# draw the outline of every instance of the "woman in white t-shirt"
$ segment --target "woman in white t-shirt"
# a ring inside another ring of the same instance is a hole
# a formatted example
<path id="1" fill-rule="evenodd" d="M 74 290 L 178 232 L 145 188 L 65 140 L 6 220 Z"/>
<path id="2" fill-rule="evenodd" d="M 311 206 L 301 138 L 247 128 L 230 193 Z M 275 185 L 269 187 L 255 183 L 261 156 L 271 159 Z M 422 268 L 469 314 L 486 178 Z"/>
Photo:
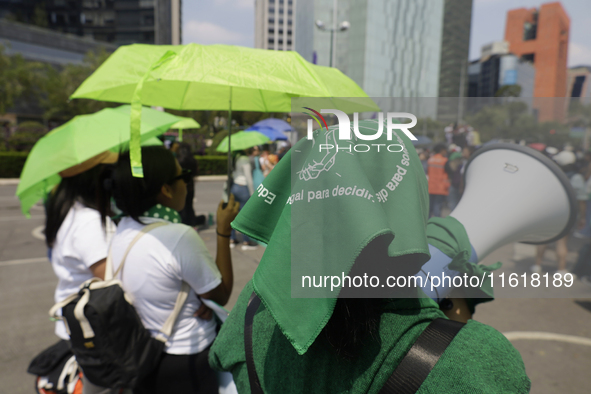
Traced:
<path id="1" fill-rule="evenodd" d="M 209 349 L 216 336 L 216 321 L 199 317 L 204 309 L 201 298 L 213 300 L 222 305 L 227 304 L 233 284 L 233 277 L 229 244 L 230 224 L 238 212 L 238 204 L 231 195 L 227 208 L 223 209 L 221 202 L 217 212 L 217 253 L 215 261 L 194 229 L 181 223 L 178 211 L 184 207 L 187 190 L 186 183 L 193 181 L 192 174 L 182 169 L 172 153 L 162 147 L 143 147 L 142 152 L 144 178 L 135 178 L 131 175 L 129 154 L 122 154 L 112 177 L 111 189 L 116 205 L 124 213 L 112 242 L 111 250 L 114 270 L 118 268 L 128 246 L 145 225 L 156 222 L 165 222 L 169 224 L 154 229 L 142 237 L 129 252 L 120 276 L 125 292 L 133 298 L 133 304 L 146 327 L 155 337 L 172 311 L 183 281 L 189 284 L 192 289 L 180 313 L 159 364 L 146 380 L 140 383 L 134 393 L 218 393 L 218 386 L 215 373 L 210 368 L 207 361 Z M 106 198 L 102 205 L 103 213 L 107 207 Z"/>
<path id="2" fill-rule="evenodd" d="M 101 215 L 97 209 L 96 198 L 99 178 L 104 169 L 103 163 L 111 163 L 117 160 L 117 155 L 109 152 L 105 152 L 81 164 L 61 172 L 62 180 L 55 190 L 50 195 L 46 204 L 46 218 L 45 235 L 52 267 L 58 279 L 58 283 L 54 297 L 56 303 L 79 291 L 79 286 L 85 281 L 94 277 L 103 278 L 106 258 L 108 250 L 108 233 L 113 234 L 115 230 L 114 225 L 110 220 L 105 221 L 105 225 L 101 225 Z M 65 340 L 70 340 L 63 321 L 57 321 L 55 331 L 57 336 Z"/>
<path id="3" fill-rule="evenodd" d="M 96 199 L 99 180 L 104 170 L 104 163 L 114 163 L 119 155 L 109 152 L 104 152 L 82 163 L 61 172 L 62 181 L 50 195 L 46 204 L 46 218 L 45 235 L 52 267 L 58 279 L 54 299 L 57 304 L 72 294 L 78 292 L 81 284 L 94 277 L 103 279 L 110 236 L 115 233 L 115 226 L 111 220 L 105 220 L 102 225 Z M 84 378 L 83 390 L 84 394 L 97 393 L 108 393 L 112 391 L 94 385 Z M 55 334 L 63 340 L 69 340 L 69 336 L 63 321 L 59 320 L 55 326 Z"/>

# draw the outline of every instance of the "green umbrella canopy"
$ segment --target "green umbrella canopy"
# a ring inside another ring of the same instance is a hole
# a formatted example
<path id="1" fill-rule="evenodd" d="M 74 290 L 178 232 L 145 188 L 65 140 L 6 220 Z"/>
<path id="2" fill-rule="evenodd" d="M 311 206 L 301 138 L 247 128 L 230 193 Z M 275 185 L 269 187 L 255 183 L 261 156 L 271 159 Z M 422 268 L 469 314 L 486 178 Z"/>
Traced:
<path id="1" fill-rule="evenodd" d="M 172 129 L 193 129 L 200 128 L 201 126 L 198 122 L 191 118 L 182 118 L 180 121 L 169 127 Z"/>
<path id="2" fill-rule="evenodd" d="M 200 124 L 193 119 L 191 118 L 181 118 L 183 119 L 171 126 L 171 129 L 178 129 L 178 139 L 181 143 L 183 140 L 183 129 L 188 129 L 201 128 Z"/>
<path id="3" fill-rule="evenodd" d="M 258 132 L 246 132 L 242 131 L 232 135 L 231 150 L 234 151 L 247 149 L 254 146 L 261 145 L 267 143 L 271 141 L 268 137 Z M 228 152 L 228 137 L 225 137 L 221 142 L 216 149 L 219 152 Z"/>
<path id="4" fill-rule="evenodd" d="M 290 51 L 271 51 L 236 46 L 191 44 L 180 46 L 159 46 L 137 44 L 119 47 L 74 93 L 71 98 L 86 98 L 105 101 L 132 103 L 130 154 L 133 176 L 143 177 L 138 131 L 139 113 L 142 104 L 181 110 L 230 110 L 273 112 L 290 112 L 292 97 L 367 97 L 366 93 L 354 82 L 337 70 L 315 66 L 303 59 L 298 53 Z M 376 110 L 377 106 L 361 109 L 356 106 L 344 108 L 340 99 L 338 104 L 328 100 L 326 108 L 334 108 L 349 111 Z"/>
<path id="5" fill-rule="evenodd" d="M 81 98 L 130 103 L 137 86 L 146 75 L 141 91 L 141 102 L 145 105 L 155 105 L 178 110 L 230 110 L 272 112 L 291 112 L 291 97 L 367 97 L 366 93 L 353 81 L 336 69 L 312 65 L 294 51 L 273 51 L 226 45 L 205 45 L 193 44 L 174 46 L 163 46 L 137 44 L 119 47 L 72 95 L 72 99 Z M 230 90 L 232 101 L 230 108 Z"/>
<path id="6" fill-rule="evenodd" d="M 114 108 L 106 108 L 94 114 L 77 116 L 63 125 L 53 130 L 38 141 L 30 152 L 22 172 L 16 194 L 20 199 L 22 212 L 29 217 L 29 209 L 45 195 L 47 191 L 60 182 L 59 172 L 81 163 L 107 150 L 118 150 L 121 145 L 127 143 L 131 137 L 129 128 L 131 107 L 127 105 Z M 163 112 L 144 107 L 142 113 L 140 133 L 142 142 L 147 141 L 156 136 L 165 132 L 173 124 L 179 121 L 179 117 Z"/>

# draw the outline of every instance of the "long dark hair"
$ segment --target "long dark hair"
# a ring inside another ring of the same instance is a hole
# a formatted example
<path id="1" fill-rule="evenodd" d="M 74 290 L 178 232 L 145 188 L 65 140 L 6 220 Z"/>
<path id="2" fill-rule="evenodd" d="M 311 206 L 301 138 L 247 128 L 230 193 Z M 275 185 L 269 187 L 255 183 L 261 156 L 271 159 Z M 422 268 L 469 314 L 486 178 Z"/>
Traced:
<path id="1" fill-rule="evenodd" d="M 99 179 L 106 166 L 101 164 L 94 167 L 80 174 L 71 177 L 63 178 L 55 191 L 51 193 L 46 203 L 46 216 L 45 233 L 46 243 L 49 248 L 53 247 L 59 230 L 69 211 L 76 201 L 77 201 L 88 207 L 97 209 L 97 192 Z"/>
<path id="2" fill-rule="evenodd" d="M 157 197 L 161 190 L 162 186 L 175 177 L 177 169 L 176 160 L 172 152 L 160 146 L 142 147 L 142 161 L 144 176 L 143 178 L 132 177 L 129 152 L 120 154 L 118 162 L 112 174 L 103 180 L 103 190 L 99 197 L 99 210 L 104 221 L 110 210 L 110 200 L 113 196 L 117 208 L 141 224 L 139 217 L 146 211 L 157 204 Z"/>
<path id="3" fill-rule="evenodd" d="M 386 301 L 382 299 L 364 298 L 338 298 L 335 308 L 331 317 L 323 329 L 322 334 L 337 356 L 350 360 L 356 358 L 365 340 L 375 338 L 379 327 L 379 322 L 381 317 L 382 307 Z"/>
<path id="4" fill-rule="evenodd" d="M 342 358 L 351 360 L 358 356 L 362 348 L 379 339 L 379 324 L 386 305 L 393 298 L 406 298 L 417 292 L 414 287 L 384 289 L 376 288 L 368 294 L 369 289 L 350 287 L 343 287 L 340 292 L 332 315 L 323 329 L 322 335 L 336 355 Z M 348 275 L 352 277 L 365 275 L 382 277 L 403 275 L 404 276 L 415 275 L 424 263 L 424 254 L 411 254 L 394 257 L 389 256 L 388 248 L 393 239 L 393 235 L 385 234 L 374 239 L 364 248 L 357 258 Z M 375 298 L 365 298 L 371 296 Z"/>

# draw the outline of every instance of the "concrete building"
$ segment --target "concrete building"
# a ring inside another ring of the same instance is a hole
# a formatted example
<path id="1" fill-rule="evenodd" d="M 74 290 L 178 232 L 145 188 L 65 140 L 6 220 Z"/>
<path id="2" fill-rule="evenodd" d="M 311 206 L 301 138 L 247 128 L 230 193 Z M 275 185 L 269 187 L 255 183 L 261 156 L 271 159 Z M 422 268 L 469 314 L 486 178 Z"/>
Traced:
<path id="1" fill-rule="evenodd" d="M 295 12 L 297 0 L 255 0 L 255 48 L 274 50 L 294 50 L 296 41 L 295 36 Z"/>
<path id="2" fill-rule="evenodd" d="M 90 38 L 81 37 L 71 34 L 65 34 L 38 27 L 16 22 L 11 22 L 6 20 L 0 19 L 0 42 L 5 48 L 7 54 L 11 55 L 19 52 L 26 60 L 37 61 L 54 65 L 59 66 L 67 64 L 82 64 L 85 54 L 89 51 L 98 50 L 102 48 L 109 52 L 115 51 L 116 46 L 111 44 L 97 41 Z"/>
<path id="3" fill-rule="evenodd" d="M 39 27 L 21 23 L 8 21 L 0 18 L 0 43 L 5 49 L 5 53 L 9 55 L 20 54 L 24 59 L 49 64 L 59 68 L 69 64 L 83 64 L 84 56 L 90 51 L 97 51 L 103 49 L 109 52 L 115 51 L 118 46 L 71 34 L 66 34 Z M 21 100 L 15 103 L 15 107 L 9 109 L 7 114 L 0 115 L 0 126 L 8 124 L 15 125 L 20 121 L 29 120 L 43 121 L 43 111 L 37 102 Z"/>
<path id="4" fill-rule="evenodd" d="M 316 64 L 327 66 L 331 65 L 331 46 L 332 50 L 332 64 L 354 80 L 372 97 L 458 97 L 461 91 L 465 97 L 467 90 L 467 76 L 472 0 L 337 0 L 267 0 L 255 0 L 255 47 L 278 50 L 295 50 L 307 60 Z M 457 99 L 452 109 L 442 109 L 441 113 L 457 114 Z M 339 31 L 338 27 L 345 21 L 350 23 L 347 31 Z M 315 21 L 321 21 L 326 28 L 323 32 L 315 26 Z M 434 111 L 430 108 L 428 116 L 434 118 L 438 115 L 436 107 Z M 337 28 L 332 38 L 329 30 Z M 290 4 L 293 11 L 288 14 Z"/>
<path id="5" fill-rule="evenodd" d="M 468 89 L 467 96 L 474 98 L 478 96 L 479 100 L 467 100 L 467 112 L 475 112 L 487 105 L 491 105 L 497 102 L 495 97 L 501 96 L 501 88 L 508 86 L 518 86 L 519 96 L 532 109 L 532 99 L 534 92 L 536 70 L 530 62 L 521 59 L 515 55 L 508 52 L 508 46 L 506 42 L 496 42 L 482 47 L 481 58 L 471 62 L 468 68 Z"/>
<path id="6" fill-rule="evenodd" d="M 444 0 L 378 0 L 374 1 L 358 0 L 297 0 L 296 32 L 295 49 L 307 60 L 327 67 L 330 63 L 331 41 L 329 32 L 320 30 L 314 26 L 314 21 L 320 20 L 330 29 L 347 20 L 351 27 L 345 32 L 335 32 L 332 43 L 333 51 L 333 66 L 338 68 L 360 85 L 370 97 L 437 97 L 439 90 L 439 75 L 443 20 Z"/>
<path id="7" fill-rule="evenodd" d="M 443 26 L 441 41 L 441 52 L 439 82 L 439 97 L 452 97 L 465 96 L 467 89 L 466 77 L 468 64 L 470 36 L 472 7 L 472 0 L 447 0 L 444 5 Z"/>
<path id="8" fill-rule="evenodd" d="M 591 104 L 591 66 L 577 66 L 569 68 L 567 75 L 567 97 L 571 98 L 571 102 L 574 100 L 579 100 L 582 104 L 587 105 Z"/>
<path id="9" fill-rule="evenodd" d="M 536 70 L 534 93 L 534 98 L 557 97 L 565 97 L 567 93 L 567 53 L 569 40 L 570 20 L 562 6 L 559 2 L 543 4 L 539 9 L 530 9 L 522 8 L 508 11 L 505 32 L 505 41 L 509 42 L 509 51 L 524 60 L 532 63 Z M 534 100 L 534 106 L 538 109 L 540 121 L 564 119 L 565 111 L 563 100 Z"/>
<path id="10" fill-rule="evenodd" d="M 472 8 L 473 0 L 446 0 L 444 4 L 443 25 L 441 40 L 441 50 L 440 61 L 438 97 L 466 97 L 468 88 L 467 78 Z M 456 120 L 461 115 L 460 102 L 456 99 L 439 100 L 438 113 L 438 119 L 447 122 Z"/>
<path id="11" fill-rule="evenodd" d="M 35 25 L 64 33 L 68 33 L 118 45 L 137 43 L 155 44 L 181 44 L 181 0 L 78 0 L 74 1 L 56 0 L 0 0 L 0 17 Z"/>

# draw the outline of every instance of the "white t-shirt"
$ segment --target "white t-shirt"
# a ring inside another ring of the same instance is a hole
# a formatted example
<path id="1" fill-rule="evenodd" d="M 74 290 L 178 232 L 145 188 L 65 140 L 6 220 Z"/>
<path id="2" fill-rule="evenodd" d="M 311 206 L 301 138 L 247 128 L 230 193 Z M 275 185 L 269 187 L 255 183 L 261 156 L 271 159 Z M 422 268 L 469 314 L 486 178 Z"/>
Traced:
<path id="1" fill-rule="evenodd" d="M 115 231 L 115 225 L 108 219 L 106 230 L 101 223 L 100 213 L 96 209 L 89 208 L 80 203 L 76 202 L 66 216 L 57 233 L 51 255 L 51 264 L 58 279 L 58 283 L 54 297 L 56 303 L 79 291 L 79 286 L 84 282 L 93 277 L 90 267 L 99 261 L 106 258 L 108 251 L 108 232 L 112 235 Z M 56 335 L 63 339 L 69 339 L 64 323 L 58 320 L 55 330 Z"/>
<path id="2" fill-rule="evenodd" d="M 156 336 L 173 310 L 182 282 L 187 282 L 192 289 L 180 313 L 165 350 L 168 354 L 195 354 L 204 350 L 214 341 L 216 334 L 216 323 L 214 319 L 209 321 L 193 317 L 194 312 L 202 305 L 196 294 L 202 294 L 211 291 L 221 283 L 221 274 L 202 240 L 194 229 L 183 224 L 169 224 L 153 229 L 142 237 L 134 246 L 128 255 L 122 272 L 118 276 L 122 281 L 125 292 L 132 297 L 134 306 L 146 328 Z M 144 226 L 131 218 L 125 217 L 120 222 L 112 242 L 113 271 L 117 271 L 125 251 L 133 239 Z M 141 217 L 141 221 L 146 224 L 165 220 Z"/>
<path id="3" fill-rule="evenodd" d="M 578 174 L 574 174 L 570 179 L 570 182 L 573 187 L 574 190 L 578 201 L 586 201 L 587 199 L 587 186 L 584 178 L 581 174 L 577 173 Z"/>
<path id="4" fill-rule="evenodd" d="M 233 180 L 235 184 L 242 186 L 247 186 L 249 190 L 250 195 L 254 194 L 254 190 L 252 174 L 252 168 L 250 163 L 250 159 L 246 156 L 242 155 L 236 160 L 235 167 L 233 174 Z"/>

